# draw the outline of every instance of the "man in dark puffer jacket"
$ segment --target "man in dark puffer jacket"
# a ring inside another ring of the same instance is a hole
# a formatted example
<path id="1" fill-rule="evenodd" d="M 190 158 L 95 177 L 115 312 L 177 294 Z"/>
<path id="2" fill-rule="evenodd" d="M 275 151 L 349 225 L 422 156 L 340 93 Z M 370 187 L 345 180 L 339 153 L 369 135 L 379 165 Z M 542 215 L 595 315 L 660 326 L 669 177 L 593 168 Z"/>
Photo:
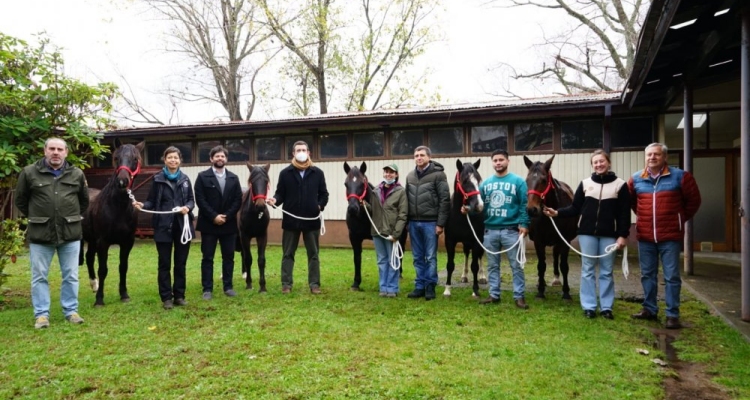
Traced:
<path id="1" fill-rule="evenodd" d="M 406 190 L 408 202 L 409 233 L 413 256 L 413 262 L 416 272 L 415 289 L 407 295 L 410 299 L 423 297 L 427 300 L 435 299 L 435 288 L 438 282 L 437 267 L 437 254 L 438 238 L 447 222 L 450 206 L 450 197 L 449 188 L 443 166 L 439 163 L 430 161 L 431 151 L 427 146 L 420 146 L 415 149 L 414 156 L 416 168 L 409 173 L 406 180 Z"/>
<path id="2" fill-rule="evenodd" d="M 680 329 L 679 312 L 681 283 L 679 259 L 684 233 L 684 223 L 696 214 L 701 204 L 701 196 L 695 179 L 689 172 L 667 165 L 667 146 L 660 143 L 653 143 L 646 147 L 645 154 L 646 168 L 633 174 L 628 183 L 631 196 L 631 207 L 637 216 L 636 227 L 637 237 L 639 244 L 639 261 L 642 275 L 641 280 L 644 291 L 643 309 L 638 313 L 631 316 L 636 319 L 656 320 L 658 311 L 657 300 L 658 285 L 657 281 L 658 263 L 661 258 L 665 283 L 666 318 L 666 329 Z"/>

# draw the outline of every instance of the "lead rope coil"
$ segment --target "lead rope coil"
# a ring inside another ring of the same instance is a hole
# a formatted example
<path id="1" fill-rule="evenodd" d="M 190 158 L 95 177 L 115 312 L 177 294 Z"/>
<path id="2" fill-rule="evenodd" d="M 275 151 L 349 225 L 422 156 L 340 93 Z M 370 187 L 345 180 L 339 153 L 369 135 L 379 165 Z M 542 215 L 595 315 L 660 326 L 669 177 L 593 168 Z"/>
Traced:
<path id="1" fill-rule="evenodd" d="M 293 214 L 282 209 L 279 209 L 275 204 L 270 206 L 274 208 L 275 209 L 277 209 L 290 216 L 301 220 L 306 220 L 310 221 L 318 219 L 320 219 L 321 223 L 320 234 L 321 236 L 325 235 L 326 230 L 324 220 L 323 213 L 321 210 L 318 216 L 314 217 L 301 217 Z"/>
<path id="2" fill-rule="evenodd" d="M 467 221 L 472 232 L 476 240 L 485 251 L 490 254 L 497 255 L 504 253 L 509 251 L 518 245 L 518 250 L 516 255 L 516 259 L 521 265 L 522 269 L 525 269 L 526 258 L 526 254 L 525 241 L 524 239 L 525 235 L 520 235 L 517 241 L 512 246 L 507 249 L 495 252 L 487 249 L 479 239 L 470 220 L 468 213 L 466 215 Z"/>
<path id="3" fill-rule="evenodd" d="M 390 260 L 390 266 L 395 270 L 399 270 L 400 266 L 400 261 L 403 256 L 403 249 L 399 241 L 397 240 L 394 241 L 392 235 L 385 236 L 380 233 L 373 221 L 366 206 L 362 203 L 362 207 L 363 207 L 372 227 L 373 227 L 378 235 L 382 238 L 388 240 L 392 242 L 392 248 Z"/>
<path id="4" fill-rule="evenodd" d="M 183 215 L 183 229 L 181 234 L 180 241 L 182 244 L 186 244 L 190 242 L 193 238 L 192 233 L 190 227 L 190 223 L 189 218 L 187 213 Z M 156 211 L 141 209 L 138 211 L 154 214 L 166 214 L 181 213 L 181 207 L 175 207 L 170 211 Z M 136 200 L 130 189 L 127 189 L 127 193 L 132 202 L 136 202 Z"/>

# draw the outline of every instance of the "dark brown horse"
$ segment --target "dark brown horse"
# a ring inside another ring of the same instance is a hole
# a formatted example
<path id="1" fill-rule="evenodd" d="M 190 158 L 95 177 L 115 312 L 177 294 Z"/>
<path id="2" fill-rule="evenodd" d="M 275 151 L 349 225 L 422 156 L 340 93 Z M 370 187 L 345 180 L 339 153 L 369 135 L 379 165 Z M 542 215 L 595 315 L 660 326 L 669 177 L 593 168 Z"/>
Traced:
<path id="1" fill-rule="evenodd" d="M 538 260 L 538 289 L 537 298 L 545 298 L 546 283 L 544 277 L 546 270 L 546 257 L 545 250 L 547 246 L 553 246 L 553 260 L 554 270 L 556 277 L 561 271 L 563 279 L 563 299 L 571 300 L 568 278 L 569 267 L 568 262 L 569 247 L 560 237 L 548 217 L 543 215 L 542 210 L 544 206 L 557 209 L 571 205 L 573 198 L 573 192 L 567 184 L 552 177 L 551 166 L 554 159 L 554 155 L 545 162 L 533 162 L 524 155 L 524 161 L 529 170 L 526 180 L 528 188 L 528 196 L 527 211 L 531 220 L 529 234 L 530 238 L 533 242 Z M 555 222 L 564 238 L 569 242 L 576 237 L 577 220 L 574 216 L 569 218 L 556 218 Z"/>
<path id="2" fill-rule="evenodd" d="M 473 164 L 456 160 L 457 173 L 454 183 L 454 191 L 451 201 L 451 208 L 445 230 L 445 243 L 447 254 L 447 275 L 444 296 L 451 296 L 452 275 L 455 268 L 455 250 L 458 243 L 462 243 L 466 262 L 469 260 L 469 253 L 471 253 L 471 269 L 473 276 L 473 297 L 479 297 L 479 275 L 481 259 L 485 253 L 481 244 L 484 234 L 484 217 L 482 213 L 484 205 L 479 190 L 482 179 L 477 170 L 482 160 L 478 160 Z M 461 213 L 461 208 L 466 205 L 469 209 L 470 224 L 465 215 Z M 472 233 L 472 228 L 478 237 Z"/>
<path id="3" fill-rule="evenodd" d="M 116 148 L 113 154 L 113 163 L 116 168 L 114 174 L 98 195 L 92 197 L 88 208 L 84 214 L 82 223 L 83 237 L 79 259 L 79 265 L 83 265 L 83 242 L 89 243 L 84 256 L 92 286 L 96 293 L 95 307 L 104 306 L 104 291 L 105 281 L 108 274 L 108 248 L 114 244 L 119 245 L 119 272 L 120 276 L 119 289 L 121 302 L 126 302 L 130 300 L 127 289 L 128 256 L 134 244 L 137 221 L 136 211 L 127 192 L 132 187 L 135 176 L 139 173 L 142 159 L 141 154 L 144 147 L 144 141 L 136 145 L 128 144 L 122 145 L 118 139 L 115 143 Z M 98 281 L 94 266 L 95 256 L 98 262 Z"/>
<path id="4" fill-rule="evenodd" d="M 259 275 L 260 293 L 266 292 L 265 266 L 266 266 L 265 252 L 267 244 L 267 235 L 270 218 L 266 202 L 269 190 L 269 181 L 268 172 L 271 165 L 255 166 L 248 162 L 247 166 L 250 172 L 248 180 L 248 189 L 243 195 L 241 206 L 237 215 L 239 248 L 241 252 L 242 264 L 242 274 L 246 282 L 246 289 L 251 290 L 252 286 L 251 270 L 252 262 L 252 255 L 250 245 L 252 238 L 256 238 L 257 250 L 257 256 Z"/>

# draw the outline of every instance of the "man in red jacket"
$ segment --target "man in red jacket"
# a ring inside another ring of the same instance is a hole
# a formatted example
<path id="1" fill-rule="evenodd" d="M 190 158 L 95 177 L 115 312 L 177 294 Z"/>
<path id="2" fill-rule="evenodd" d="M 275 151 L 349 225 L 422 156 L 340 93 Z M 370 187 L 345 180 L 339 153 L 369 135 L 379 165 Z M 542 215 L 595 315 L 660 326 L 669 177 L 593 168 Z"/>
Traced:
<path id="1" fill-rule="evenodd" d="M 667 146 L 661 143 L 652 143 L 645 148 L 645 170 L 635 172 L 628 182 L 631 198 L 631 207 L 637 218 L 636 225 L 641 273 L 641 281 L 644 291 L 643 309 L 631 317 L 637 319 L 656 320 L 658 311 L 657 300 L 658 285 L 657 278 L 659 258 L 661 259 L 665 284 L 666 322 L 666 329 L 677 329 L 681 327 L 679 316 L 681 282 L 679 261 L 684 235 L 684 223 L 695 215 L 701 205 L 701 195 L 692 173 L 667 165 Z"/>

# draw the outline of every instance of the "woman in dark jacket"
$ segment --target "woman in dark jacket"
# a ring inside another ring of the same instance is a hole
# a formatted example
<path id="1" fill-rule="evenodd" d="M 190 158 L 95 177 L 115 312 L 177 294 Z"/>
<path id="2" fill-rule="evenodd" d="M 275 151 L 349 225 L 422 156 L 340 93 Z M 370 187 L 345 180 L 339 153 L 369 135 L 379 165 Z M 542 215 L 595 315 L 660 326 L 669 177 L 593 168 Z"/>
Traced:
<path id="1" fill-rule="evenodd" d="M 594 256 L 606 254 L 605 248 L 614 244 L 620 249 L 626 246 L 631 223 L 630 198 L 627 183 L 610 171 L 611 163 L 609 155 L 603 150 L 596 150 L 591 157 L 591 164 L 594 170 L 590 178 L 584 179 L 577 188 L 572 205 L 556 210 L 545 207 L 544 214 L 553 217 L 559 216 L 564 217 L 579 216 L 578 238 L 582 254 Z M 599 261 L 599 275 L 598 279 L 599 291 L 600 315 L 608 319 L 614 319 L 612 311 L 614 296 L 613 266 L 615 257 L 615 251 L 607 256 L 600 258 L 582 257 L 580 300 L 586 318 L 595 318 L 597 305 L 596 288 L 597 282 L 595 271 L 597 261 Z"/>
<path id="2" fill-rule="evenodd" d="M 178 148 L 171 146 L 165 150 L 162 158 L 165 164 L 164 168 L 154 176 L 153 182 L 147 200 L 143 203 L 135 202 L 134 206 L 138 209 L 168 212 L 178 208 L 180 212 L 153 214 L 152 221 L 154 236 L 158 253 L 158 279 L 159 293 L 165 310 L 172 309 L 174 305 L 181 306 L 188 305 L 185 299 L 186 283 L 186 263 L 190 246 L 190 240 L 186 240 L 188 235 L 182 233 L 185 228 L 185 219 L 184 215 L 188 215 L 189 238 L 194 237 L 193 219 L 192 210 L 195 205 L 192 187 L 189 177 L 180 171 L 179 167 L 182 161 L 182 155 Z M 173 284 L 170 274 L 170 260 L 174 245 L 174 280 Z"/>

